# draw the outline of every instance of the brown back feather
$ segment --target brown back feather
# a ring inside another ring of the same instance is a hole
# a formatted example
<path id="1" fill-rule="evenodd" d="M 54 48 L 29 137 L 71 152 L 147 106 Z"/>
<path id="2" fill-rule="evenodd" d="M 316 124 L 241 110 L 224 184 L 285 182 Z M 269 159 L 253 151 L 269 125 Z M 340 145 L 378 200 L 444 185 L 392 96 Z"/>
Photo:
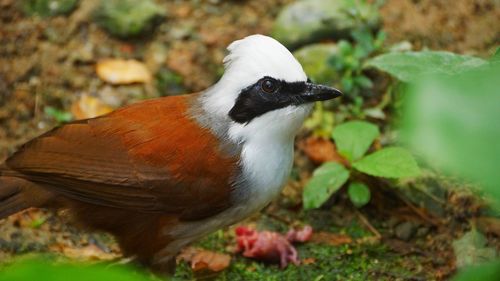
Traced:
<path id="1" fill-rule="evenodd" d="M 218 139 L 208 130 L 202 128 L 186 115 L 188 100 L 193 97 L 180 96 L 151 100 L 123 108 L 101 117 L 73 122 L 53 130 L 29 142 L 5 162 L 8 168 L 19 173 L 25 179 L 42 184 L 52 191 L 72 199 L 95 205 L 132 210 L 142 212 L 171 213 L 186 219 L 199 219 L 217 213 L 231 206 L 231 180 L 236 172 L 237 159 L 222 154 L 218 149 Z"/>

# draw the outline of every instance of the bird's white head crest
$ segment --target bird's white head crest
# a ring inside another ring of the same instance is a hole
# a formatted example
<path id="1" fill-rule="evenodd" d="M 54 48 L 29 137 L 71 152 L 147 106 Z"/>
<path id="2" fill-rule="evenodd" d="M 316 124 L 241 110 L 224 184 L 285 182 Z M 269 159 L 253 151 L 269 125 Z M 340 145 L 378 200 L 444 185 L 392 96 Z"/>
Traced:
<path id="1" fill-rule="evenodd" d="M 294 57 L 289 50 L 276 40 L 270 37 L 256 34 L 246 37 L 240 40 L 235 41 L 229 45 L 227 49 L 229 53 L 223 60 L 225 68 L 224 74 L 215 86 L 207 91 L 206 99 L 207 97 L 206 105 L 210 107 L 210 112 L 226 115 L 232 107 L 240 91 L 263 77 L 267 76 L 291 82 L 300 81 L 306 81 L 307 77 L 301 65 Z"/>
<path id="2" fill-rule="evenodd" d="M 249 85 L 262 77 L 267 76 L 286 81 L 288 82 L 307 81 L 307 77 L 302 67 L 289 50 L 276 40 L 270 37 L 261 35 L 252 35 L 240 40 L 236 41 L 229 45 L 228 50 L 230 53 L 225 57 L 224 62 L 226 70 L 224 79 L 236 79 L 240 81 L 244 84 Z"/>
<path id="3" fill-rule="evenodd" d="M 267 132 L 287 138 L 293 137 L 310 110 L 313 101 L 328 99 L 337 96 L 340 92 L 334 89 L 310 83 L 302 67 L 287 48 L 271 37 L 260 35 L 253 35 L 231 43 L 228 48 L 229 54 L 224 58 L 225 72 L 219 81 L 202 95 L 202 103 L 206 112 L 212 115 L 223 117 L 229 117 L 231 123 L 229 135 L 240 140 L 259 135 Z"/>

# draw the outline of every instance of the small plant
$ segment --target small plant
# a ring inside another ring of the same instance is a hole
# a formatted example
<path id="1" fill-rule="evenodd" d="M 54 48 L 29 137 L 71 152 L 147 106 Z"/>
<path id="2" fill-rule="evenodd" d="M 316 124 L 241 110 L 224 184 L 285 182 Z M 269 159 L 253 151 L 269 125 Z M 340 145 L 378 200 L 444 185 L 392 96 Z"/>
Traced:
<path id="1" fill-rule="evenodd" d="M 98 24 L 111 34 L 120 38 L 126 38 L 135 37 L 149 33 L 154 30 L 155 26 L 164 18 L 165 12 L 162 6 L 158 5 L 155 1 L 149 0 L 144 1 L 124 0 L 109 0 L 107 1 L 102 1 L 100 5 L 95 11 L 95 18 Z"/>
<path id="2" fill-rule="evenodd" d="M 338 126 L 334 130 L 332 136 L 338 151 L 350 164 L 345 166 L 339 163 L 333 162 L 327 162 L 323 164 L 315 170 L 311 179 L 305 187 L 303 195 L 304 208 L 308 209 L 320 207 L 324 203 L 348 181 L 353 175 L 353 170 L 371 176 L 389 178 L 403 178 L 416 176 L 421 172 L 413 156 L 405 149 L 398 147 L 391 147 L 383 148 L 367 155 L 365 155 L 375 140 L 379 137 L 380 133 L 377 126 L 368 122 L 362 121 L 349 121 Z M 352 178 L 348 187 L 348 195 L 352 203 L 357 207 L 362 207 L 370 201 L 371 195 L 370 191 L 367 185 L 356 178 Z"/>
<path id="3" fill-rule="evenodd" d="M 47 17 L 68 14 L 74 10 L 78 4 L 78 0 L 24 0 L 19 1 L 22 11 L 28 15 L 37 15 L 43 17 Z"/>
<path id="4" fill-rule="evenodd" d="M 340 40 L 337 44 L 338 51 L 328 57 L 326 69 L 330 69 L 337 74 L 337 78 L 332 77 L 331 83 L 339 87 L 345 94 L 345 99 L 346 103 L 340 107 L 341 115 L 359 118 L 364 118 L 365 114 L 363 110 L 364 101 L 363 97 L 372 93 L 369 91 L 373 86 L 372 80 L 363 73 L 365 64 L 372 56 L 381 50 L 386 36 L 384 32 L 380 30 L 375 36 L 371 30 L 365 29 L 353 31 L 351 36 L 355 41 Z M 335 115 L 329 106 L 317 103 L 314 111 L 311 117 L 306 122 L 306 127 L 312 130 L 315 135 L 325 137 L 330 136 L 335 123 Z M 311 78 L 315 81 L 315 76 Z"/>
<path id="5" fill-rule="evenodd" d="M 353 43 L 345 40 L 338 41 L 339 54 L 329 58 L 328 62 L 337 72 L 341 73 L 340 84 L 341 89 L 348 94 L 348 96 L 354 99 L 360 98 L 361 90 L 373 88 L 373 83 L 369 78 L 363 74 L 363 66 L 365 61 L 376 52 L 382 48 L 386 35 L 383 31 L 380 31 L 374 36 L 370 30 L 357 30 L 352 32 Z"/>
<path id="6" fill-rule="evenodd" d="M 59 123 L 64 123 L 69 122 L 73 120 L 73 117 L 71 113 L 69 112 L 60 110 L 50 106 L 46 106 L 44 109 L 44 114 L 54 119 Z"/>

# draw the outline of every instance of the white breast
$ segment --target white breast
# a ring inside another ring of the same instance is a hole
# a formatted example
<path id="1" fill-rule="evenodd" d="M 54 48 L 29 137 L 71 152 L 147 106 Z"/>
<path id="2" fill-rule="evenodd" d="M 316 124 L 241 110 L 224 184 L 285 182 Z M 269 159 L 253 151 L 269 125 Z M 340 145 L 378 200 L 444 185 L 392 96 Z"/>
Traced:
<path id="1" fill-rule="evenodd" d="M 245 178 L 246 184 L 248 189 L 248 199 L 243 202 L 249 213 L 256 212 L 264 207 L 279 194 L 289 175 L 292 167 L 293 159 L 293 139 L 285 142 L 275 142 L 264 139 L 259 139 L 245 144 L 242 151 L 241 158 L 241 164 L 243 168 L 243 173 L 241 176 Z"/>

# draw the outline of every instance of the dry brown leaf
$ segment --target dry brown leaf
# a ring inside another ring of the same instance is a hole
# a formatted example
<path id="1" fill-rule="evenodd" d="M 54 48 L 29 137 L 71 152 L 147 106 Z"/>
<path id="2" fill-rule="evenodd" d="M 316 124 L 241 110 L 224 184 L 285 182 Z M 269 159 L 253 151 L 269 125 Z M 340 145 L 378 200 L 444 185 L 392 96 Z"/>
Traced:
<path id="1" fill-rule="evenodd" d="M 136 60 L 110 59 L 105 59 L 98 62 L 96 66 L 96 71 L 99 78 L 109 83 L 114 84 L 148 83 L 152 80 L 152 76 L 150 72 L 147 68 L 143 63 Z"/>
<path id="2" fill-rule="evenodd" d="M 316 261 L 316 259 L 311 257 L 309 258 L 307 258 L 303 259 L 301 263 L 304 265 L 314 264 Z"/>
<path id="3" fill-rule="evenodd" d="M 111 260 L 115 259 L 119 257 L 117 254 L 104 252 L 103 250 L 94 244 L 89 245 L 81 248 L 67 247 L 62 247 L 62 253 L 66 256 L 73 259 L 83 260 L 87 261 L 92 260 Z"/>
<path id="4" fill-rule="evenodd" d="M 183 260 L 190 263 L 191 267 L 194 271 L 198 271 L 202 270 L 207 269 L 211 271 L 218 272 L 223 270 L 229 266 L 231 259 L 230 255 L 210 251 L 202 249 L 189 247 L 189 248 L 184 249 L 178 257 L 178 260 Z"/>
<path id="5" fill-rule="evenodd" d="M 350 236 L 343 234 L 338 234 L 326 232 L 318 232 L 313 234 L 311 240 L 309 241 L 316 243 L 328 244 L 329 245 L 336 246 L 345 244 L 349 244 L 353 242 L 352 238 Z"/>
<path id="6" fill-rule="evenodd" d="M 75 119 L 84 119 L 91 118 L 111 112 L 113 108 L 105 104 L 97 98 L 83 94 L 80 99 L 73 103 L 71 107 L 71 111 Z"/>
<path id="7" fill-rule="evenodd" d="M 311 136 L 306 139 L 299 144 L 300 149 L 303 150 L 309 159 L 316 164 L 320 164 L 331 161 L 339 163 L 345 166 L 349 165 L 348 161 L 341 156 L 337 153 L 335 145 L 331 141 L 318 137 Z"/>

